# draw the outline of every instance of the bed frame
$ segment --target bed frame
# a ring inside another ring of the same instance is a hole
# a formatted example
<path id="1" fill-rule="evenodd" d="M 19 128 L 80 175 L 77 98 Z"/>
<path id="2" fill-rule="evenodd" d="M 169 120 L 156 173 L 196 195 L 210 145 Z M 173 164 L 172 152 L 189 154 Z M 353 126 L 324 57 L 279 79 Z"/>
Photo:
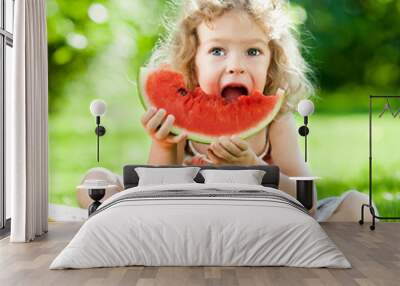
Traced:
<path id="1" fill-rule="evenodd" d="M 246 166 L 226 165 L 216 166 L 205 165 L 201 166 L 196 166 L 202 169 L 209 169 L 232 170 L 243 170 L 254 169 L 267 171 L 262 180 L 262 185 L 267 187 L 278 188 L 279 182 L 279 167 L 274 165 L 264 165 Z M 165 168 L 182 168 L 186 166 L 174 165 L 164 165 L 160 166 L 148 165 L 126 165 L 123 169 L 123 175 L 124 189 L 135 187 L 138 185 L 139 178 L 135 170 L 136 167 Z M 204 183 L 204 179 L 200 173 L 198 173 L 194 180 L 198 183 Z"/>

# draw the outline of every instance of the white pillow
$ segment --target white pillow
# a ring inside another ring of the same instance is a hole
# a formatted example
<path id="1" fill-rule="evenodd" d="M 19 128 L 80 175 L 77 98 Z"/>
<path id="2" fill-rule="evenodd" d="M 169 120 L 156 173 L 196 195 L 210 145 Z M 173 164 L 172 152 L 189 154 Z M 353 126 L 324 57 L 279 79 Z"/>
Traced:
<path id="1" fill-rule="evenodd" d="M 202 170 L 200 172 L 204 178 L 206 183 L 229 183 L 244 184 L 261 185 L 262 180 L 266 172 L 262 170 L 248 169 L 250 170 L 225 170 L 208 169 Z"/>
<path id="2" fill-rule="evenodd" d="M 139 178 L 138 186 L 153 185 L 176 184 L 191 183 L 195 183 L 194 179 L 201 168 L 197 167 L 193 167 L 161 168 L 156 168 L 138 167 L 134 169 L 137 173 Z"/>

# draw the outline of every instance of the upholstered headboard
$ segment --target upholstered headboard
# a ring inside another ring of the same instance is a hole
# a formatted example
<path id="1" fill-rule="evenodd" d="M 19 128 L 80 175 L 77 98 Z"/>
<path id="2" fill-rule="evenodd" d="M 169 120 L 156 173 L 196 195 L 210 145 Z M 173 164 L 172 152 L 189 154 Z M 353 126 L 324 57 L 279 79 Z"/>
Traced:
<path id="1" fill-rule="evenodd" d="M 239 170 L 254 169 L 263 170 L 267 173 L 263 176 L 262 185 L 267 187 L 278 188 L 279 182 L 279 176 L 280 172 L 278 167 L 273 165 L 267 165 L 245 166 L 228 165 L 214 166 L 196 166 L 202 169 L 210 169 Z M 160 166 L 146 165 L 126 165 L 123 170 L 123 174 L 124 188 L 126 189 L 134 187 L 138 185 L 139 178 L 135 170 L 136 167 L 167 168 L 181 168 L 186 166 L 174 165 L 164 165 Z M 195 181 L 199 183 L 204 183 L 204 179 L 199 172 L 195 178 Z"/>

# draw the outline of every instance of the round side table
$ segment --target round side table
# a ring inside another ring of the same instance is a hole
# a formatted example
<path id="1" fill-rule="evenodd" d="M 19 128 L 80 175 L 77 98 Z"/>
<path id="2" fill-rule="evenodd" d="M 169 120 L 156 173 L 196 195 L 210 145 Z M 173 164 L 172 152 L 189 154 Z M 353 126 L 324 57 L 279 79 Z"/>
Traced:
<path id="1" fill-rule="evenodd" d="M 290 180 L 295 180 L 296 182 L 296 199 L 303 204 L 303 205 L 306 209 L 311 210 L 313 206 L 313 196 L 314 198 L 313 191 L 313 187 L 314 181 L 320 179 L 320 177 L 312 176 L 308 177 L 289 177 Z"/>
<path id="2" fill-rule="evenodd" d="M 106 192 L 106 188 L 109 188 L 115 186 L 113 185 L 108 185 L 108 182 L 104 180 L 86 180 L 83 185 L 78 186 L 77 188 L 83 188 L 87 189 L 89 197 L 93 200 L 93 202 L 88 208 L 88 213 L 89 217 L 93 212 L 95 212 L 97 209 L 101 204 L 100 200 L 104 197 Z"/>

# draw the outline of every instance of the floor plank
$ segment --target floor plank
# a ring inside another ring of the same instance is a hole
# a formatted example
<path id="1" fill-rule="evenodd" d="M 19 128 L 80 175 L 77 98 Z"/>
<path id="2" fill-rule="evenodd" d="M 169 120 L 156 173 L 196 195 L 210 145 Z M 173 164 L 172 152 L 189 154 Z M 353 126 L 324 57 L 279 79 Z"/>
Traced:
<path id="1" fill-rule="evenodd" d="M 125 285 L 148 286 L 178 286 L 182 285 L 207 286 L 223 285 L 234 286 L 297 285 L 370 285 L 383 286 L 400 285 L 397 281 L 400 270 L 400 223 L 378 223 L 376 231 L 370 231 L 367 225 L 361 226 L 355 223 L 325 223 L 321 224 L 330 237 L 343 252 L 352 264 L 353 269 L 318 269 L 279 267 L 145 267 L 141 266 L 76 270 L 64 270 L 50 271 L 48 267 L 57 254 L 64 248 L 81 226 L 79 222 L 72 223 L 50 223 L 48 233 L 31 243 L 10 243 L 8 238 L 0 240 L 0 285 L 4 286 L 13 285 L 68 285 Z"/>

